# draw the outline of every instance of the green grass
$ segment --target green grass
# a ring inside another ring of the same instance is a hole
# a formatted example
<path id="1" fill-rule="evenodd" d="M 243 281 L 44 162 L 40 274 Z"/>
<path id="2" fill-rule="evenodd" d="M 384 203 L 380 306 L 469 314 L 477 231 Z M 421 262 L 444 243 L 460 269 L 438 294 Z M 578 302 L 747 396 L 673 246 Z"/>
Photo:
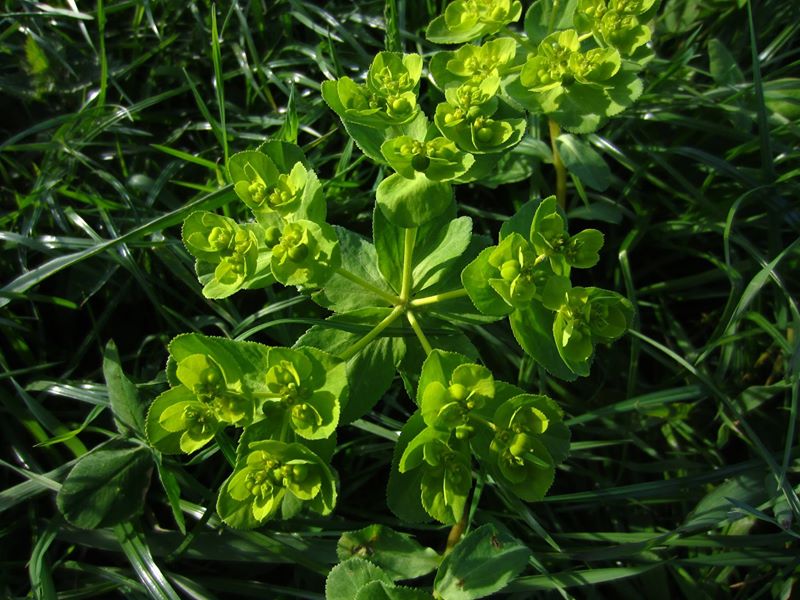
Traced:
<path id="1" fill-rule="evenodd" d="M 52 4 L 7 0 L 0 18 L 0 103 L 5 117 L 0 128 L 0 203 L 0 436 L 4 442 L 0 475 L 0 596 L 12 598 L 169 597 L 210 598 L 321 598 L 339 534 L 375 522 L 401 529 L 441 551 L 448 529 L 400 523 L 386 507 L 384 495 L 395 435 L 413 408 L 399 380 L 371 415 L 340 431 L 335 464 L 341 479 L 339 504 L 332 518 L 301 517 L 246 533 L 224 528 L 213 512 L 215 491 L 227 474 L 221 453 L 207 450 L 191 459 L 163 459 L 180 491 L 174 510 L 154 472 L 142 516 L 115 528 L 84 531 L 65 524 L 53 499 L 75 458 L 115 435 L 102 370 L 103 349 L 111 338 L 119 347 L 123 366 L 146 401 L 163 391 L 167 341 L 179 333 L 193 331 L 288 345 L 326 313 L 292 290 L 279 287 L 215 302 L 204 300 L 179 234 L 182 218 L 199 208 L 245 217 L 225 179 L 224 158 L 274 135 L 297 140 L 324 180 L 331 221 L 368 234 L 377 171 L 348 140 L 318 92 L 322 80 L 363 71 L 384 42 L 383 14 L 389 15 L 389 46 L 432 53 L 419 32 L 442 3 L 271 0 L 217 4 L 126 0 Z M 551 395 L 566 409 L 574 446 L 545 502 L 528 505 L 484 484 L 472 525 L 499 522 L 534 551 L 530 566 L 508 590 L 517 598 L 785 598 L 798 588 L 798 457 L 800 242 L 799 178 L 800 54 L 798 9 L 791 0 L 752 2 L 663 0 L 654 36 L 655 59 L 645 71 L 646 92 L 632 108 L 587 139 L 612 168 L 612 185 L 602 194 L 569 183 L 567 205 L 575 222 L 604 230 L 606 241 L 600 264 L 585 281 L 623 292 L 638 308 L 634 332 L 598 354 L 590 377 L 568 385 L 549 377 L 518 349 L 507 326 L 466 327 L 497 377 Z M 459 188 L 459 201 L 478 231 L 496 235 L 500 222 L 530 197 L 549 195 L 556 185 L 552 167 L 535 159 L 538 168 L 530 180 L 500 189 Z"/>

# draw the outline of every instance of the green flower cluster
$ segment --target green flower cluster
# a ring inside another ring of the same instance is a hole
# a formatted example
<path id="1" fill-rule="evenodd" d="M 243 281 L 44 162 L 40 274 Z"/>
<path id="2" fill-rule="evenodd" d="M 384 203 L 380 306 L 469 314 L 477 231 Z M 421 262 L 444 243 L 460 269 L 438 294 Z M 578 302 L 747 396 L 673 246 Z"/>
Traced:
<path id="1" fill-rule="evenodd" d="M 618 49 L 622 56 L 628 57 L 633 55 L 651 39 L 651 30 L 645 25 L 650 19 L 656 6 L 656 0 L 579 0 L 574 19 L 575 26 L 580 34 L 591 33 L 598 43 Z"/>
<path id="2" fill-rule="evenodd" d="M 360 84 L 345 76 L 334 82 L 323 82 L 322 93 L 324 98 L 332 108 L 345 122 L 379 129 L 407 124 L 413 120 L 419 112 L 416 91 L 422 71 L 422 57 L 417 54 L 405 54 L 389 52 L 381 52 L 375 58 L 369 70 L 365 84 Z"/>
<path id="3" fill-rule="evenodd" d="M 184 245 L 197 260 L 196 268 L 205 296 L 211 298 L 224 298 L 239 290 L 264 287 L 276 281 L 283 284 L 313 288 L 321 287 L 339 264 L 338 240 L 334 230 L 325 223 L 326 208 L 320 183 L 299 148 L 295 144 L 273 141 L 265 143 L 259 150 L 241 152 L 232 156 L 228 163 L 228 169 L 236 194 L 252 212 L 255 221 L 240 225 L 230 218 L 203 211 L 193 213 L 184 221 L 183 234 Z"/>
<path id="4" fill-rule="evenodd" d="M 289 517 L 295 506 L 304 505 L 314 512 L 325 515 L 332 511 L 336 501 L 336 480 L 331 467 L 309 448 L 301 444 L 268 440 L 251 443 L 248 448 L 248 452 L 238 461 L 234 471 L 222 486 L 217 504 L 217 512 L 226 523 L 236 527 L 256 527 L 281 512 L 284 519 Z"/>
<path id="5" fill-rule="evenodd" d="M 620 337 L 628 328 L 632 315 L 632 306 L 628 300 L 616 293 L 595 288 L 573 288 L 570 279 L 571 268 L 590 268 L 598 262 L 604 236 L 599 231 L 589 228 L 571 236 L 567 231 L 565 218 L 558 210 L 554 196 L 540 202 L 531 218 L 527 238 L 518 231 L 509 231 L 497 245 L 485 249 L 462 272 L 463 285 L 476 307 L 486 315 L 502 316 L 511 314 L 511 326 L 522 346 L 535 357 L 541 359 L 541 340 L 534 342 L 530 333 L 547 326 L 553 334 L 552 343 L 560 361 L 554 355 L 543 364 L 554 373 L 561 372 L 560 366 L 566 366 L 572 372 L 587 373 L 596 342 L 609 343 Z"/>
<path id="6" fill-rule="evenodd" d="M 448 44 L 466 42 L 484 36 L 494 34 L 506 25 L 519 19 L 522 11 L 521 3 L 517 0 L 455 0 L 446 7 L 444 14 L 434 19 L 427 28 L 426 37 L 433 42 Z"/>
<path id="7" fill-rule="evenodd" d="M 218 502 L 220 515 L 229 524 L 236 527 L 255 527 L 281 509 L 284 516 L 296 512 L 306 503 L 316 512 L 329 513 L 335 501 L 335 480 L 327 463 L 335 443 L 333 437 L 341 409 L 348 397 L 346 366 L 343 361 L 315 348 L 272 348 L 259 344 L 188 334 L 177 337 L 171 342 L 167 375 L 172 387 L 153 401 L 146 418 L 146 432 L 152 446 L 165 454 L 193 453 L 205 446 L 227 426 L 242 428 L 234 472 L 221 491 Z"/>
<path id="8" fill-rule="evenodd" d="M 541 499 L 553 481 L 555 466 L 566 458 L 569 442 L 569 432 L 562 419 L 562 413 L 555 403 L 545 396 L 529 395 L 512 385 L 496 381 L 489 370 L 458 354 L 434 350 L 423 364 L 417 393 L 418 413 L 409 422 L 401 438 L 403 447 L 397 464 L 400 474 L 419 485 L 422 508 L 432 517 L 445 524 L 455 523 L 462 515 L 472 483 L 472 455 L 490 472 L 495 481 L 522 499 L 530 501 Z"/>

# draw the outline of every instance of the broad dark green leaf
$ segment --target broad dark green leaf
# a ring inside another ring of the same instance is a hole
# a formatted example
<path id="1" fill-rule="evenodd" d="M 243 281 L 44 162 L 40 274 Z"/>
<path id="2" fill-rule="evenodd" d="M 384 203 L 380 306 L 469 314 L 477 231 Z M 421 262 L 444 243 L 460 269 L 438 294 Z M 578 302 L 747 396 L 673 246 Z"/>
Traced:
<path id="1" fill-rule="evenodd" d="M 382 582 L 392 586 L 392 580 L 381 568 L 370 562 L 358 557 L 353 557 L 335 566 L 330 572 L 326 580 L 325 591 L 326 600 L 355 600 L 359 590 L 371 582 Z"/>
<path id="2" fill-rule="evenodd" d="M 500 531 L 494 525 L 486 524 L 470 533 L 459 542 L 451 553 L 445 557 L 437 573 L 434 589 L 440 596 L 449 600 L 468 600 L 484 597 L 501 590 L 521 572 L 527 564 L 531 551 L 519 541 L 508 534 Z"/>
<path id="3" fill-rule="evenodd" d="M 77 527 L 85 529 L 113 526 L 129 519 L 142 510 L 145 493 L 149 485 L 151 471 L 153 466 L 151 453 L 146 447 L 122 441 L 113 441 L 83 456 L 69 473 L 57 496 L 58 507 L 68 522 Z"/>
<path id="4" fill-rule="evenodd" d="M 574 381 L 580 373 L 574 373 L 561 357 L 553 336 L 554 313 L 543 306 L 538 302 L 532 302 L 528 308 L 515 310 L 508 318 L 515 337 L 523 350 L 548 371 L 555 376 L 568 381 Z"/>
<path id="5" fill-rule="evenodd" d="M 569 171 L 577 176 L 584 184 L 593 189 L 601 192 L 609 187 L 611 180 L 611 173 L 609 167 L 600 155 L 584 141 L 571 134 L 562 134 L 557 139 L 557 146 L 563 162 Z"/>
<path id="6" fill-rule="evenodd" d="M 381 581 L 373 581 L 360 589 L 354 600 L 432 600 L 433 598 L 430 594 L 422 590 L 406 587 L 391 586 Z"/>
<path id="7" fill-rule="evenodd" d="M 409 579 L 419 577 L 433 571 L 439 565 L 440 557 L 433 549 L 424 547 L 408 535 L 397 532 L 383 525 L 376 524 L 357 531 L 344 533 L 338 542 L 337 551 L 340 560 L 345 560 L 353 556 L 365 558 L 381 567 L 392 579 Z"/>

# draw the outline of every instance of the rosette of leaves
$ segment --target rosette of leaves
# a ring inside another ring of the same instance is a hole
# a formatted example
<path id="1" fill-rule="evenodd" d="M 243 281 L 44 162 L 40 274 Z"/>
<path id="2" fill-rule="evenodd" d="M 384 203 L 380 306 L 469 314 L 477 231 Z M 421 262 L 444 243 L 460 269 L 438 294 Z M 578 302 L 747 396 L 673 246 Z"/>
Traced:
<path id="1" fill-rule="evenodd" d="M 333 510 L 336 500 L 336 481 L 333 471 L 319 456 L 302 444 L 266 440 L 250 443 L 248 453 L 238 461 L 234 471 L 221 487 L 217 502 L 217 512 L 226 524 L 238 528 L 255 528 L 277 514 L 285 503 L 306 505 L 310 510 L 326 516 Z"/>
<path id="2" fill-rule="evenodd" d="M 572 25 L 572 15 L 561 15 L 564 28 L 541 37 L 541 25 L 535 22 L 535 4 L 526 18 L 526 28 L 530 40 L 538 44 L 535 52 L 529 53 L 517 80 L 510 83 L 506 89 L 511 97 L 532 112 L 543 112 L 564 128 L 579 133 L 587 133 L 595 130 L 606 119 L 619 113 L 632 104 L 642 92 L 643 86 L 636 74 L 642 65 L 629 61 L 623 62 L 620 51 L 615 47 L 593 39 L 585 40 Z M 548 18 L 545 14 L 539 16 L 543 19 Z"/>
<path id="3" fill-rule="evenodd" d="M 593 229 L 584 230 L 573 236 L 568 235 L 566 217 L 560 211 L 553 196 L 538 203 L 533 202 L 524 206 L 501 229 L 499 244 L 485 249 L 461 272 L 462 283 L 475 307 L 485 315 L 497 318 L 508 315 L 515 337 L 525 351 L 554 375 L 569 380 L 588 375 L 594 344 L 581 344 L 581 353 L 564 350 L 572 330 L 568 330 L 566 342 L 563 336 L 565 329 L 555 324 L 558 312 L 563 310 L 566 318 L 566 302 L 571 289 L 570 274 L 572 268 L 588 268 L 597 264 L 603 241 L 602 233 Z M 605 342 L 617 339 L 626 329 L 631 317 L 629 302 L 614 292 L 605 292 L 627 307 L 623 321 L 612 309 L 609 318 L 616 324 L 625 323 L 623 330 L 609 329 Z M 577 347 L 579 337 L 571 344 Z M 579 336 L 583 331 L 579 325 Z"/>
<path id="4" fill-rule="evenodd" d="M 504 37 L 492 40 L 480 45 L 466 44 L 455 51 L 445 51 L 436 53 L 432 58 L 429 66 L 431 74 L 437 86 L 442 90 L 469 82 L 479 83 L 490 78 L 497 78 L 501 80 L 507 75 L 513 66 L 518 47 L 517 42 L 512 38 Z"/>
<path id="5" fill-rule="evenodd" d="M 455 0 L 446 7 L 443 15 L 436 17 L 429 25 L 426 31 L 426 38 L 434 43 L 453 44 L 466 42 L 495 33 L 508 24 L 516 21 L 520 18 L 522 10 L 521 3 L 517 0 Z"/>
<path id="6" fill-rule="evenodd" d="M 652 17 L 657 6 L 656 0 L 579 0 L 574 17 L 575 26 L 581 34 L 591 32 L 599 44 L 616 48 L 623 57 L 631 57 L 651 39 L 651 30 L 646 24 Z"/>
<path id="7" fill-rule="evenodd" d="M 319 181 L 298 146 L 285 142 L 271 141 L 264 144 L 257 150 L 240 152 L 230 157 L 227 167 L 237 195 L 251 210 L 259 223 L 266 229 L 275 226 L 281 228 L 285 222 L 303 219 L 322 223 L 326 216 L 326 208 Z"/>
<path id="8" fill-rule="evenodd" d="M 588 363 L 594 352 L 594 348 L 597 343 L 611 343 L 623 335 L 629 327 L 633 314 L 632 303 L 617 293 L 593 287 L 574 287 L 566 290 L 563 295 L 559 307 L 552 303 L 548 307 L 556 310 L 553 328 L 553 333 L 557 348 L 564 362 L 577 372 L 588 371 Z"/>
<path id="9" fill-rule="evenodd" d="M 257 397 L 263 401 L 259 409 L 266 421 L 259 425 L 256 437 L 285 439 L 290 431 L 303 439 L 316 440 L 330 438 L 338 424 L 342 404 L 347 403 L 348 387 L 345 363 L 325 352 L 314 348 L 301 347 L 294 349 L 270 348 L 264 380 L 265 387 Z M 254 436 L 249 431 L 246 436 L 249 441 Z"/>
<path id="10" fill-rule="evenodd" d="M 254 392 L 258 389 L 257 374 L 265 369 L 268 348 L 259 344 L 189 334 L 176 337 L 169 345 L 170 357 L 167 370 L 168 379 L 172 387 L 154 400 L 147 414 L 146 430 L 149 441 L 159 451 L 169 454 L 194 452 L 208 443 L 220 429 L 226 426 L 244 427 L 252 422 L 255 415 Z"/>
<path id="11" fill-rule="evenodd" d="M 494 479 L 501 485 L 523 500 L 537 501 L 542 499 L 552 484 L 555 474 L 555 467 L 565 459 L 568 453 L 570 436 L 569 430 L 563 422 L 563 413 L 556 403 L 547 396 L 527 394 L 512 385 L 499 382 L 497 399 L 502 401 L 493 415 L 492 421 L 494 428 L 491 437 L 485 432 L 476 440 L 475 447 L 485 461 Z"/>
<path id="12" fill-rule="evenodd" d="M 473 156 L 460 150 L 452 141 L 440 136 L 421 141 L 408 136 L 399 136 L 386 141 L 381 145 L 381 153 L 396 172 L 382 181 L 376 191 L 377 204 L 389 220 L 401 227 L 417 227 L 440 215 L 453 202 L 453 187 L 448 183 L 468 171 L 474 162 Z"/>
<path id="13" fill-rule="evenodd" d="M 208 298 L 222 299 L 243 288 L 255 288 L 267 286 L 274 281 L 269 270 L 269 248 L 265 245 L 264 231 L 259 225 L 251 223 L 240 225 L 230 218 L 203 211 L 191 213 L 183 222 L 182 237 L 185 247 L 196 260 L 195 268 L 199 280 L 203 285 L 203 295 Z"/>
<path id="14" fill-rule="evenodd" d="M 442 135 L 455 142 L 458 147 L 473 154 L 489 154 L 501 152 L 517 144 L 524 134 L 526 127 L 525 118 L 502 118 L 498 111 L 500 104 L 497 94 L 500 82 L 498 77 L 490 77 L 478 83 L 472 81 L 445 89 L 445 97 L 447 101 L 437 106 L 434 121 Z M 509 107 L 503 106 L 503 114 L 515 114 Z"/>
<path id="15" fill-rule="evenodd" d="M 270 266 L 275 279 L 285 285 L 300 286 L 307 288 L 320 288 L 328 280 L 341 261 L 336 233 L 330 225 L 306 220 L 299 220 L 286 223 L 280 236 L 271 248 Z"/>

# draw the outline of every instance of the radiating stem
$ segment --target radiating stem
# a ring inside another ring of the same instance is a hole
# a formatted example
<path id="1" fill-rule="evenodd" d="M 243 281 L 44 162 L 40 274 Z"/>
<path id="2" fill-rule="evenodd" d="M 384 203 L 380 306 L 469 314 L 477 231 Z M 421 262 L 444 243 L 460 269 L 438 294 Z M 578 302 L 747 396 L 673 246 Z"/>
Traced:
<path id="1" fill-rule="evenodd" d="M 559 206 L 564 210 L 566 203 L 566 192 L 567 172 L 557 147 L 557 139 L 560 134 L 560 127 L 554 120 L 548 119 L 549 130 L 553 159 L 553 163 L 556 173 L 556 195 Z"/>
<path id="2" fill-rule="evenodd" d="M 425 297 L 415 299 L 410 301 L 409 304 L 412 307 L 417 307 L 462 297 L 467 295 L 467 290 L 463 288 L 461 289 Z"/>
<path id="3" fill-rule="evenodd" d="M 402 306 L 396 306 L 389 315 L 388 315 L 370 331 L 364 337 L 360 339 L 351 346 L 338 355 L 344 360 L 348 360 L 354 356 L 375 339 L 402 314 L 404 310 Z"/>
<path id="4" fill-rule="evenodd" d="M 410 297 L 412 283 L 413 257 L 414 246 L 417 232 L 416 228 L 410 228 L 405 230 L 404 240 L 403 263 L 402 282 L 400 296 L 401 302 L 407 302 Z"/>
<path id="5" fill-rule="evenodd" d="M 492 430 L 494 432 L 496 432 L 498 428 L 495 424 L 480 416 L 471 412 L 469 415 L 469 419 L 485 426 Z"/>
<path id="6" fill-rule="evenodd" d="M 337 267 L 332 270 L 339 275 L 353 282 L 385 300 L 390 304 L 395 305 L 400 303 L 400 298 L 396 295 L 390 293 L 377 287 L 359 276 L 347 270 L 340 267 Z"/>
<path id="7" fill-rule="evenodd" d="M 406 316 L 411 326 L 418 338 L 426 354 L 429 355 L 433 351 L 433 347 L 427 339 L 412 311 L 408 310 L 406 312 Z"/>
<path id="8" fill-rule="evenodd" d="M 465 504 L 463 513 L 459 521 L 453 525 L 448 535 L 446 547 L 444 554 L 445 556 L 450 553 L 460 540 L 467 526 L 469 510 L 469 505 Z"/>

